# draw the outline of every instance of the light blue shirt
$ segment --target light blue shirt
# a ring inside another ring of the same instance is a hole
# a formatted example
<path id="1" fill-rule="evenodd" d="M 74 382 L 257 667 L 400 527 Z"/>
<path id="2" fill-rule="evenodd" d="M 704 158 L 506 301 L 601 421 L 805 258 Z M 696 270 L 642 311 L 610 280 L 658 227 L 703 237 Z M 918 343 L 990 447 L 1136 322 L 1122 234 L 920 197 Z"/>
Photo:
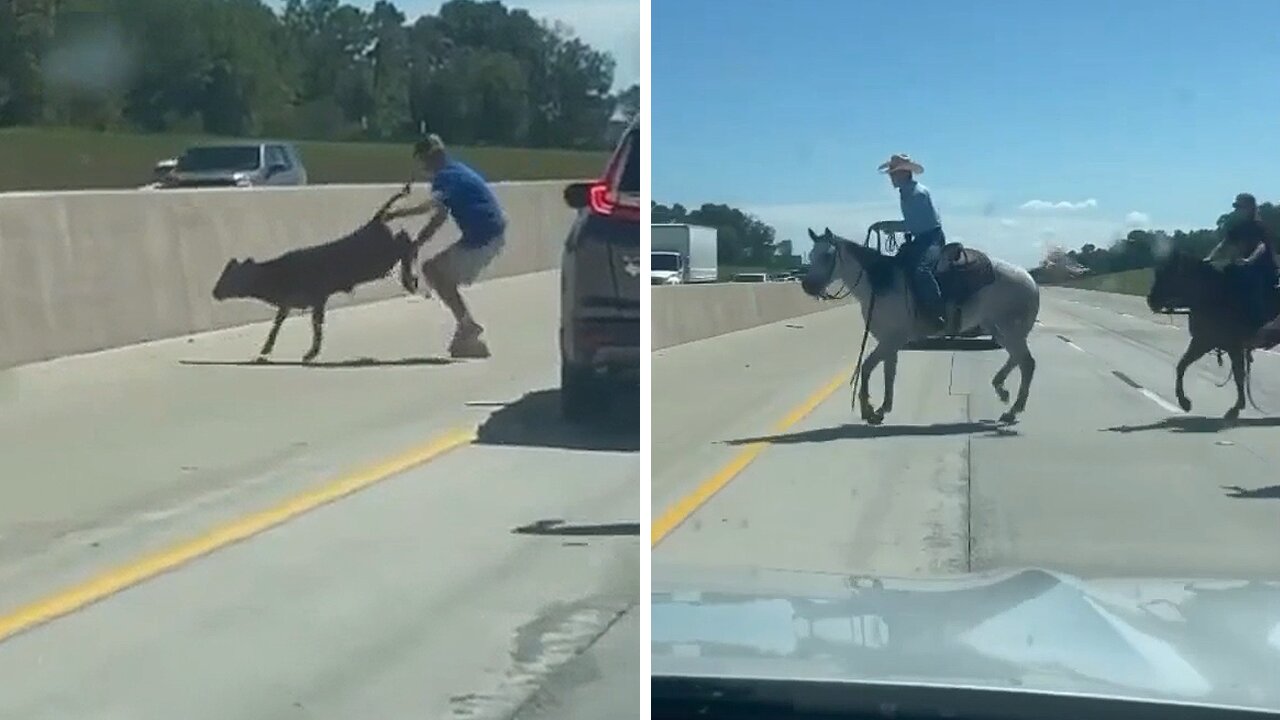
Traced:
<path id="1" fill-rule="evenodd" d="M 912 179 L 899 188 L 901 209 L 905 231 L 917 237 L 941 227 L 940 217 L 933 205 L 928 189 Z"/>

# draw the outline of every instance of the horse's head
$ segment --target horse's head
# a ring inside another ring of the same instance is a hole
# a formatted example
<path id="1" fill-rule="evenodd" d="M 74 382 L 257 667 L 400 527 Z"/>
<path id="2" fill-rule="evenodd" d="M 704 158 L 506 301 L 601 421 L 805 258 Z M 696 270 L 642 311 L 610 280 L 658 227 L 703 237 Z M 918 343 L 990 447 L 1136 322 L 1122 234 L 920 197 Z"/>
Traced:
<path id="1" fill-rule="evenodd" d="M 1165 261 L 1160 263 L 1155 267 L 1153 284 L 1147 296 L 1147 303 L 1152 312 L 1159 312 L 1181 305 L 1186 305 L 1197 283 L 1197 279 L 1204 271 L 1205 267 L 1202 261 L 1183 251 L 1178 250 L 1170 254 Z"/>
<path id="2" fill-rule="evenodd" d="M 806 294 L 824 300 L 827 296 L 827 288 L 835 279 L 839 239 L 829 228 L 825 228 L 822 235 L 815 234 L 812 229 L 807 230 L 813 245 L 810 255 L 810 266 L 801 281 L 801 287 Z"/>

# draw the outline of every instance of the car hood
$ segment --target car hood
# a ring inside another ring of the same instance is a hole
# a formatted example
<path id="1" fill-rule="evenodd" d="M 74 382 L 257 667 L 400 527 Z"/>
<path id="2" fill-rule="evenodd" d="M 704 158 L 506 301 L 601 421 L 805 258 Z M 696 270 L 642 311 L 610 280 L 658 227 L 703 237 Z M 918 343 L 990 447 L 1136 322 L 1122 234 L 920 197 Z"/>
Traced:
<path id="1" fill-rule="evenodd" d="M 923 580 L 784 571 L 654 567 L 652 601 L 652 673 L 657 676 L 924 684 L 1083 694 L 1280 710 L 1280 582 L 1164 579 L 1104 579 L 1087 581 L 1036 567 Z"/>

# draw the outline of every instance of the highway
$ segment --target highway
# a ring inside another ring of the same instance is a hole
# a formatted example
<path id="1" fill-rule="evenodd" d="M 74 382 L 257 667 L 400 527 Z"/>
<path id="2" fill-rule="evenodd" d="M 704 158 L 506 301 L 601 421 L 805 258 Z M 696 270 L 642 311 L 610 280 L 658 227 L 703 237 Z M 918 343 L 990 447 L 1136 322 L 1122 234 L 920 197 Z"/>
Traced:
<path id="1" fill-rule="evenodd" d="M 850 407 L 849 374 L 855 362 L 862 320 L 850 305 L 662 350 L 653 355 L 653 571 L 718 566 L 865 573 L 915 577 L 1034 565 L 1086 577 L 1280 577 L 1280 441 L 1280 354 L 1258 353 L 1253 370 L 1254 396 L 1271 418 L 1248 408 L 1234 427 L 1217 419 L 1234 401 L 1234 389 L 1211 357 L 1192 367 L 1186 379 L 1193 412 L 1185 415 L 1174 404 L 1174 364 L 1186 345 L 1185 317 L 1152 315 L 1141 298 L 1044 288 L 1040 324 L 1031 336 L 1038 367 L 1027 411 L 1016 425 L 1003 429 L 991 423 L 1003 410 L 989 382 L 1005 356 L 1002 350 L 940 349 L 905 352 L 899 366 L 895 408 L 881 427 L 867 427 Z M 878 406 L 884 385 L 879 370 L 872 378 L 872 399 Z"/>
<path id="2" fill-rule="evenodd" d="M 449 362 L 445 352 L 452 326 L 439 302 L 407 297 L 329 312 L 323 352 L 312 367 L 297 363 L 311 337 L 305 315 L 286 320 L 271 364 L 252 364 L 267 330 L 262 324 L 19 367 L 0 374 L 0 674 L 0 718 L 260 719 L 269 718 L 625 718 L 639 715 L 639 473 L 637 407 L 624 407 L 586 431 L 565 426 L 558 416 L 558 274 L 551 272 L 484 282 L 467 294 L 495 356 L 484 361 Z"/>

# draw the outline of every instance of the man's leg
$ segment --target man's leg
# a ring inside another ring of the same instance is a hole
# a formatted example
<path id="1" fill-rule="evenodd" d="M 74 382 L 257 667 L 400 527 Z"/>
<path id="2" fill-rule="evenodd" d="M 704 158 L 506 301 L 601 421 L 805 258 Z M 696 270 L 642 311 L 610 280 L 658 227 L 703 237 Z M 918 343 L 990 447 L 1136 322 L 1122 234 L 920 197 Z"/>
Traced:
<path id="1" fill-rule="evenodd" d="M 916 255 L 912 259 L 912 279 L 917 301 L 920 305 L 922 315 L 941 329 L 945 324 L 943 303 L 939 286 L 933 272 L 933 267 L 936 263 L 940 248 L 935 242 L 919 248 Z"/>
<path id="2" fill-rule="evenodd" d="M 458 255 L 462 250 L 456 245 L 423 263 L 423 274 L 429 287 L 437 293 L 442 301 L 454 316 L 457 326 L 453 340 L 450 346 L 450 353 L 456 357 L 489 357 L 488 349 L 480 338 L 483 329 L 474 319 L 460 293 L 457 269 L 455 265 Z"/>

